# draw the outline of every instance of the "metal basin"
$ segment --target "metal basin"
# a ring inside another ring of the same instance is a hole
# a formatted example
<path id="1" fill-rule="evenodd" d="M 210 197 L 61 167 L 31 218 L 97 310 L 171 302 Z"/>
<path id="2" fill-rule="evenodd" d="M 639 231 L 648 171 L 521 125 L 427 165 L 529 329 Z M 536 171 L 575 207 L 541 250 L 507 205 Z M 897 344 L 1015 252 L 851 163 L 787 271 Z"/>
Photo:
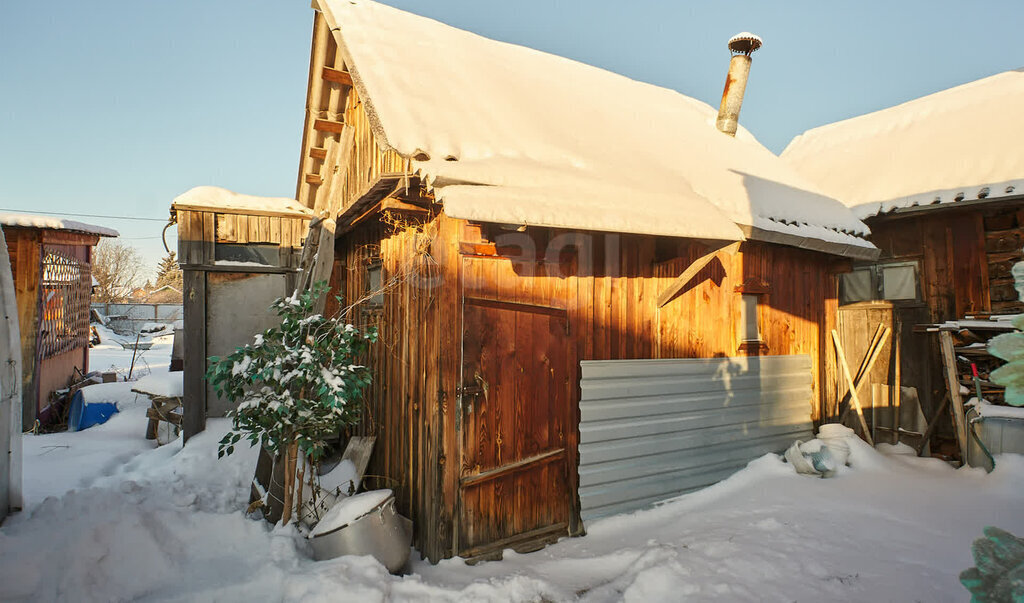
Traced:
<path id="1" fill-rule="evenodd" d="M 316 561 L 325 560 L 345 555 L 371 555 L 386 567 L 391 573 L 397 573 L 404 567 L 409 557 L 412 537 L 412 522 L 395 511 L 395 499 L 392 495 L 364 515 L 357 518 L 348 524 L 327 532 L 313 536 L 310 540 Z"/>

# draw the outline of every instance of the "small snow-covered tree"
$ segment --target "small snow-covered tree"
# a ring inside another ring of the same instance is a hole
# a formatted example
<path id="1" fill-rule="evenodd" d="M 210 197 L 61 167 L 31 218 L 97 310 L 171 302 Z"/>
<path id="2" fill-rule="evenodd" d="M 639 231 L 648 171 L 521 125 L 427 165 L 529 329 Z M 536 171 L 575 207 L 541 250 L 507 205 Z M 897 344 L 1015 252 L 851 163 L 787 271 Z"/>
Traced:
<path id="1" fill-rule="evenodd" d="M 312 290 L 297 296 L 279 299 L 272 305 L 282 320 L 280 325 L 256 335 L 253 342 L 222 358 L 211 357 L 207 378 L 219 395 L 239 405 L 231 412 L 232 430 L 220 441 L 219 456 L 233 453 L 236 444 L 243 438 L 284 460 L 285 481 L 283 521 L 288 524 L 295 499 L 296 466 L 306 467 L 306 460 L 317 461 L 323 453 L 328 437 L 342 429 L 354 425 L 360 417 L 362 391 L 371 381 L 370 369 L 357 363 L 378 336 L 373 327 L 364 332 L 336 317 L 330 318 L 310 313 L 314 303 L 326 290 L 326 282 L 318 282 Z"/>

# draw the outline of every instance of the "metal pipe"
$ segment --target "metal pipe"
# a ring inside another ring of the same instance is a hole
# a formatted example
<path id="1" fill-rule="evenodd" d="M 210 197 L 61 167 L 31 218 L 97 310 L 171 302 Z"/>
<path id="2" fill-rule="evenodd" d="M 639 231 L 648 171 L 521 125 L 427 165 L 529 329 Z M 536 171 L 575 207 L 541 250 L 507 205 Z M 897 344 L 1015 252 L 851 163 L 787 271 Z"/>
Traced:
<path id="1" fill-rule="evenodd" d="M 732 56 L 724 88 L 719 112 L 716 122 L 716 127 L 724 133 L 730 136 L 735 136 L 738 126 L 738 120 L 748 79 L 751 62 L 751 54 L 762 46 L 762 41 L 758 36 L 746 32 L 735 35 L 729 40 L 728 45 Z"/>

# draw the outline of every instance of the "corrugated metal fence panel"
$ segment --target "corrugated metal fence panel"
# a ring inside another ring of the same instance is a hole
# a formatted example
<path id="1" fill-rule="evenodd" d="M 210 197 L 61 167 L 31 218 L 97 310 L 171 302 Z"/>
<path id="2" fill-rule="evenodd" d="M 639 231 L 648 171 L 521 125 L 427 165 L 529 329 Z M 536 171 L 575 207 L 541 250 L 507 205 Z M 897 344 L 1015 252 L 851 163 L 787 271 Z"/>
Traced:
<path id="1" fill-rule="evenodd" d="M 579 492 L 583 520 L 640 509 L 652 503 L 716 483 L 764 453 L 783 451 L 793 440 L 813 438 L 811 415 L 812 378 L 810 357 L 806 355 L 729 358 L 590 361 L 582 361 L 579 463 Z"/>

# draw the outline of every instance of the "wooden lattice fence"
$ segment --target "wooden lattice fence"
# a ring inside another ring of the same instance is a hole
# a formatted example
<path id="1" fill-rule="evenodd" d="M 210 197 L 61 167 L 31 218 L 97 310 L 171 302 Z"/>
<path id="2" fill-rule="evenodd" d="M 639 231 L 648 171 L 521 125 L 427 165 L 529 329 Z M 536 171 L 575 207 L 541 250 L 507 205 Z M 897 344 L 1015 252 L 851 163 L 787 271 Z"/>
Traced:
<path id="1" fill-rule="evenodd" d="M 89 316 L 91 281 L 91 265 L 76 256 L 74 252 L 63 245 L 44 245 L 42 256 L 40 307 L 39 353 L 42 360 L 73 349 L 87 347 L 89 334 Z"/>

